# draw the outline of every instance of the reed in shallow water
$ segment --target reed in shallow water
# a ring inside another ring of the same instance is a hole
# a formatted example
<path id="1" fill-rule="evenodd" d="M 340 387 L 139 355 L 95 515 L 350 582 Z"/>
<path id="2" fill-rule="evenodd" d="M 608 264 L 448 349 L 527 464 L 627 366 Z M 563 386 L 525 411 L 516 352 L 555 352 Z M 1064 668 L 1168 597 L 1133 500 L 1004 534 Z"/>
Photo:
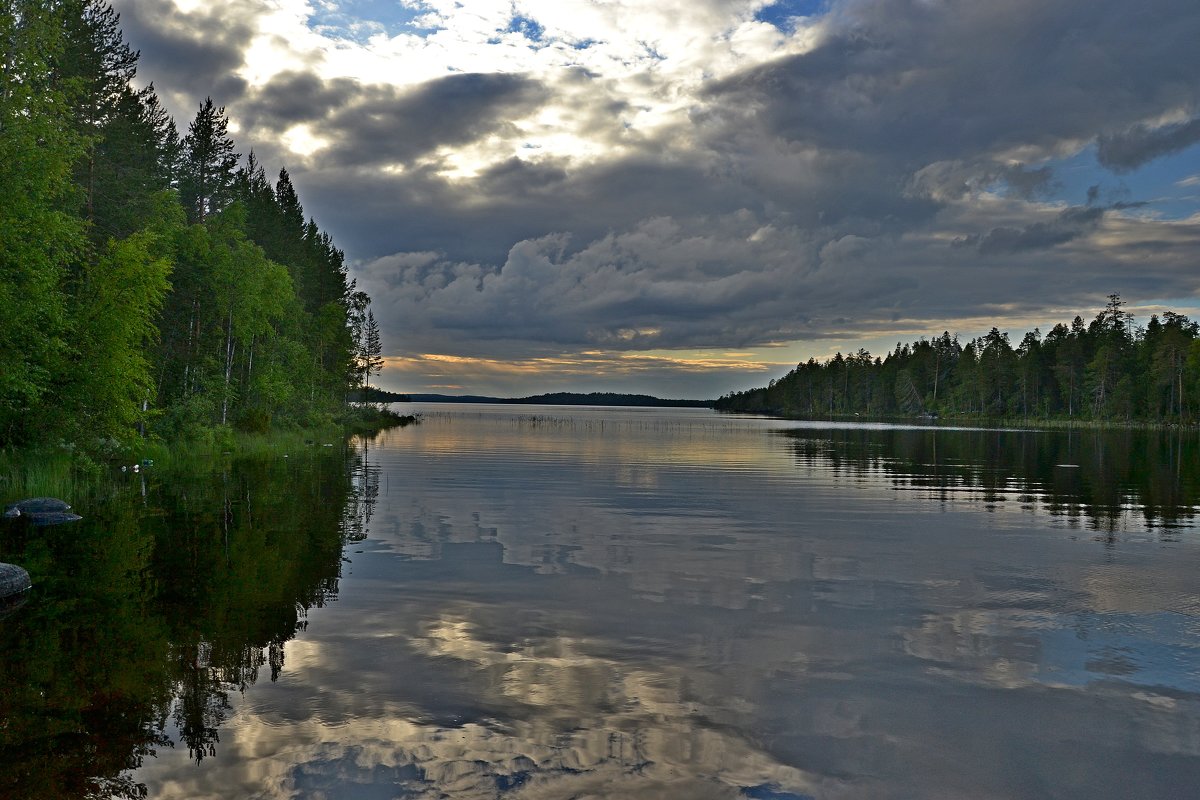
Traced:
<path id="1" fill-rule="evenodd" d="M 73 497 L 80 491 L 92 489 L 98 478 L 94 463 L 80 461 L 71 449 L 58 448 L 23 451 L 0 451 L 0 501 L 9 502 L 34 496 Z"/>

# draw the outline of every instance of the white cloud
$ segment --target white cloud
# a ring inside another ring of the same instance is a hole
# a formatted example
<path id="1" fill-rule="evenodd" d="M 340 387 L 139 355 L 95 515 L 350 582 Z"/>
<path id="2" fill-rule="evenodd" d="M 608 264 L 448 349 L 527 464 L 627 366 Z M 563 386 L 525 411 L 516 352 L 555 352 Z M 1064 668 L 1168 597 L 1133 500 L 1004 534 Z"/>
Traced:
<path id="1" fill-rule="evenodd" d="M 703 85 L 747 66 L 804 48 L 805 35 L 786 37 L 772 26 L 751 19 L 763 0 L 728 2 L 653 2 L 649 0 L 600 3 L 577 0 L 554 2 L 495 0 L 468 3 L 432 2 L 413 4 L 427 12 L 418 23 L 431 31 L 373 35 L 361 43 L 309 25 L 314 6 L 303 0 L 262 4 L 225 0 L 202 4 L 117 0 L 118 9 L 160 31 L 170 29 L 180 36 L 199 19 L 238 19 L 248 29 L 240 50 L 242 63 L 233 71 L 251 93 L 282 75 L 302 70 L 324 81 L 345 80 L 358 84 L 415 87 L 453 72 L 518 74 L 557 87 L 554 98 L 534 116 L 511 120 L 515 127 L 487 143 L 463 144 L 445 156 L 460 177 L 515 155 L 535 160 L 560 157 L 593 160 L 608 152 L 623 131 L 633 130 L 645 136 L 682 123 L 700 102 L 696 94 Z M 598 88 L 607 103 L 624 105 L 627 112 L 610 116 L 608 130 L 599 129 L 595 115 L 581 114 L 581 107 L 596 101 Z M 515 14 L 535 20 L 545 29 L 540 42 L 508 30 Z M 199 86 L 191 98 L 175 97 L 175 113 L 185 116 L 207 92 Z M 573 70 L 585 70 L 593 79 L 584 85 L 570 77 Z M 300 157 L 312 151 L 302 143 L 294 150 L 282 144 Z M 237 102 L 230 99 L 230 111 L 236 114 Z"/>

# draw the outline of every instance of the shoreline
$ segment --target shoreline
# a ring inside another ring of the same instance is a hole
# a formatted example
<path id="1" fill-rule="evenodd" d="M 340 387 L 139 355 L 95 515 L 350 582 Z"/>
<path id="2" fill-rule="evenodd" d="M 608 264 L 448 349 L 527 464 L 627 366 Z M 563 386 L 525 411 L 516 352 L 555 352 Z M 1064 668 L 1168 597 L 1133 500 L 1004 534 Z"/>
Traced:
<path id="1" fill-rule="evenodd" d="M 420 416 L 371 407 L 371 411 L 356 409 L 337 422 L 313 428 L 281 428 L 260 432 L 237 431 L 228 426 L 207 428 L 203 439 L 147 439 L 117 448 L 107 453 L 91 452 L 73 443 L 0 450 L 0 500 L 7 501 L 33 496 L 79 496 L 95 491 L 123 469 L 136 472 L 146 467 L 162 468 L 176 466 L 186 461 L 209 463 L 218 458 L 259 458 L 345 442 L 353 436 L 372 436 L 386 430 L 419 424 Z"/>

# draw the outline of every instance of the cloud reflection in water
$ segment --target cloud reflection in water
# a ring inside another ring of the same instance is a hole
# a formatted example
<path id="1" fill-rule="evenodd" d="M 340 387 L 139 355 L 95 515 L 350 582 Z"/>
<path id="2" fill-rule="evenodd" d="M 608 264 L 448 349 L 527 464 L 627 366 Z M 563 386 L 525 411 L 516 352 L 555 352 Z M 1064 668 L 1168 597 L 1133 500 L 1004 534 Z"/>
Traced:
<path id="1" fill-rule="evenodd" d="M 940 463 L 944 484 L 914 487 L 904 451 L 885 433 L 850 443 L 813 430 L 802 435 L 826 443 L 797 453 L 793 438 L 768 432 L 784 425 L 690 413 L 564 411 L 529 419 L 514 411 L 470 409 L 429 418 L 422 426 L 385 435 L 368 450 L 383 482 L 368 534 L 341 581 L 339 601 L 321 610 L 289 649 L 284 676 L 247 694 L 213 759 L 193 771 L 164 756 L 140 772 L 156 797 L 256 797 L 549 798 L 954 798 L 1175 796 L 1200 782 L 1200 597 L 1195 587 L 1200 551 L 1190 529 L 1161 531 L 1128 514 L 1112 536 L 1091 537 L 1057 524 L 1056 501 L 1033 474 L 984 476 L 989 464 Z M 1031 500 L 1008 506 L 978 487 L 998 479 Z M 940 432 L 938 445 L 953 452 L 953 432 Z M 856 460 L 863 447 L 877 455 L 866 467 Z"/>

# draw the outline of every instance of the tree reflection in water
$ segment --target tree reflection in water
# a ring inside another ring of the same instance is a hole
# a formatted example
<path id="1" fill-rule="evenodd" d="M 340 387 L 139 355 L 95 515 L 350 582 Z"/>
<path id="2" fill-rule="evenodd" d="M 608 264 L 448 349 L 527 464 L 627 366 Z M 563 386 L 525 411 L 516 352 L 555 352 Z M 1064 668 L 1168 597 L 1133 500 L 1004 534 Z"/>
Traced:
<path id="1" fill-rule="evenodd" d="M 283 644 L 305 626 L 308 609 L 322 606 L 336 595 L 343 543 L 364 528 L 362 488 L 350 482 L 361 464 L 358 451 L 318 448 L 265 459 L 190 463 L 160 468 L 75 506 L 87 509 L 84 521 L 72 527 L 29 529 L 11 525 L 0 539 L 0 560 L 21 564 L 32 574 L 35 588 L 24 608 L 0 622 L 0 797 L 144 797 L 147 790 L 124 775 L 161 747 L 185 746 L 197 763 L 215 753 L 233 692 L 244 693 L 266 672 L 274 682 L 283 668 Z"/>
<path id="2" fill-rule="evenodd" d="M 1170 529 L 1194 524 L 1200 500 L 1200 441 L 1193 432 L 1116 430 L 1100 431 L 947 430 L 935 428 L 890 428 L 842 427 L 815 432 L 802 429 L 779 432 L 789 440 L 799 466 L 830 468 L 852 478 L 870 473 L 888 476 L 897 491 L 923 493 L 944 503 L 980 502 L 987 511 L 1013 510 L 1038 511 L 1067 518 L 1068 524 L 1111 534 L 1130 527 L 1148 527 L 1169 535 Z"/>

